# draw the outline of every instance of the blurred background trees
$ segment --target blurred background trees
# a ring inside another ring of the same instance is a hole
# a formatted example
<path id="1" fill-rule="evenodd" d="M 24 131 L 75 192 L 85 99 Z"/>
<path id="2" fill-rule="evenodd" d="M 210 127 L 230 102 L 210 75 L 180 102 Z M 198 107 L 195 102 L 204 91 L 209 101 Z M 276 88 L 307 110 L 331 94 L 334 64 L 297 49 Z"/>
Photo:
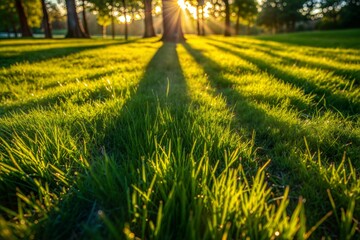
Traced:
<path id="1" fill-rule="evenodd" d="M 169 16 L 167 20 L 163 21 L 163 4 L 169 2 L 181 12 L 181 31 L 200 35 L 211 34 L 237 35 L 242 34 L 277 33 L 319 29 L 360 28 L 360 0 L 354 0 L 41 0 L 0 0 L 0 37 L 45 37 L 49 38 L 53 36 L 84 37 L 99 35 L 105 37 L 109 31 L 114 39 L 118 34 L 127 39 L 129 35 L 136 35 L 146 37 L 152 37 L 158 34 L 163 34 L 165 23 L 174 21 L 174 15 Z"/>

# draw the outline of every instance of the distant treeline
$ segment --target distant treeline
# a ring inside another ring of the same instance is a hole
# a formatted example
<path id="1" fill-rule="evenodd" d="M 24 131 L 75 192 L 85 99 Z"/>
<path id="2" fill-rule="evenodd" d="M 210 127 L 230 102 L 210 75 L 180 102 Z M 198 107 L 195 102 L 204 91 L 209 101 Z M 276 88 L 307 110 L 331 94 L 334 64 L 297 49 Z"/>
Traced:
<path id="1" fill-rule="evenodd" d="M 105 35 L 110 33 L 113 37 L 117 35 L 142 35 L 146 37 L 150 37 L 163 32 L 162 7 L 164 2 L 172 2 L 182 9 L 185 16 L 182 20 L 185 33 L 196 33 L 201 36 L 210 33 L 230 35 L 247 34 L 256 34 L 262 32 L 270 32 L 275 33 L 319 29 L 360 28 L 360 0 L 354 0 L 212 0 L 141 0 L 66 0 L 60 3 L 47 0 L 1 0 L 0 5 L 0 31 L 3 37 L 32 37 L 34 33 L 45 33 L 46 37 L 51 38 L 53 34 L 65 34 L 69 37 L 88 37 L 92 35 Z M 76 24 L 73 30 L 69 29 Z"/>

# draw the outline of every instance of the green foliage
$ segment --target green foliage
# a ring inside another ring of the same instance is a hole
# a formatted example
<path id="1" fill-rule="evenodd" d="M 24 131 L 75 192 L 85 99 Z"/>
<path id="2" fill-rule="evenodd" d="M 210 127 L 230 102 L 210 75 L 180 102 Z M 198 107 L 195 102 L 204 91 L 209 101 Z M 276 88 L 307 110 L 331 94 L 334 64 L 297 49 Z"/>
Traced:
<path id="1" fill-rule="evenodd" d="M 0 51 L 1 63 L 0 80 L 0 239 L 68 239 L 72 238 L 93 239 L 258 239 L 357 238 L 359 234 L 357 223 L 360 212 L 360 182 L 359 178 L 360 130 L 359 122 L 360 92 L 358 87 L 360 55 L 357 38 L 359 31 L 349 31 L 291 35 L 259 38 L 188 37 L 187 44 L 163 44 L 155 39 L 136 39 L 126 42 L 93 39 L 83 40 L 1 40 Z"/>
<path id="2" fill-rule="evenodd" d="M 18 14 L 16 10 L 14 1 L 10 0 L 5 0 L 0 2 L 0 17 L 2 20 L 0 23 L 0 31 L 15 32 L 19 26 Z M 28 21 L 29 26 L 35 28 L 39 28 L 41 24 L 42 17 L 42 13 L 41 2 L 37 0 L 24 0 L 23 3 L 24 8 Z"/>
<path id="3" fill-rule="evenodd" d="M 241 18 L 248 20 L 249 20 L 254 17 L 257 13 L 257 2 L 252 0 L 237 0 L 235 1 L 234 2 L 235 12 L 239 14 Z"/>
<path id="4" fill-rule="evenodd" d="M 114 21 L 119 22 L 120 17 L 125 15 L 125 12 L 128 16 L 131 16 L 133 21 L 135 18 L 135 14 L 139 15 L 141 11 L 144 4 L 140 1 L 127 0 L 125 1 L 119 0 L 115 1 L 111 0 L 112 1 L 100 0 L 91 0 L 89 1 L 92 5 L 92 10 L 96 12 L 98 23 L 103 26 L 107 26 L 111 24 L 111 20 L 113 16 L 114 17 Z M 124 4 L 126 4 L 126 8 L 124 8 Z"/>
<path id="5" fill-rule="evenodd" d="M 0 30 L 3 31 L 10 31 L 10 29 L 17 28 L 18 26 L 18 18 L 16 10 L 14 1 L 9 0 L 5 0 L 0 2 L 0 19 L 2 19 L 2 21 L 0 23 Z"/>
<path id="6" fill-rule="evenodd" d="M 360 2 L 355 0 L 309 0 L 307 3 L 308 6 L 307 11 L 308 15 L 313 19 L 319 19 L 320 21 L 317 27 L 320 29 L 325 29 L 348 28 L 355 28 L 359 27 Z"/>
<path id="7" fill-rule="evenodd" d="M 253 23 L 257 15 L 258 11 L 258 5 L 257 1 L 253 0 L 237 0 L 233 2 L 232 7 L 232 11 L 236 14 L 237 18 L 237 21 L 239 21 L 239 18 L 246 21 L 247 25 L 250 25 L 250 23 Z"/>
<path id="8" fill-rule="evenodd" d="M 43 15 L 42 12 L 41 2 L 37 0 L 23 0 L 24 7 L 26 14 L 29 26 L 31 27 L 38 28 L 41 26 L 42 16 Z"/>
<path id="9" fill-rule="evenodd" d="M 290 32 L 295 30 L 295 26 L 296 22 L 300 21 L 305 19 L 301 12 L 302 9 L 307 0 L 300 0 L 302 1 L 296 0 L 266 0 L 261 5 L 262 9 L 260 13 L 258 21 L 260 25 L 263 25 L 267 27 L 276 31 L 277 32 L 284 31 L 284 24 L 285 26 L 285 31 Z"/>

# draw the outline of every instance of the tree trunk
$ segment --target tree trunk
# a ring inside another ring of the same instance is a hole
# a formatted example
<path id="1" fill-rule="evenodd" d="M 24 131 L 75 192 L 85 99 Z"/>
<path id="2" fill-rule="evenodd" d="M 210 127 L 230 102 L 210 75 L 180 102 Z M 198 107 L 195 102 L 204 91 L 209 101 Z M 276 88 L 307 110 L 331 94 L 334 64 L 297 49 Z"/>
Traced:
<path id="1" fill-rule="evenodd" d="M 239 25 L 240 19 L 240 7 L 237 12 L 236 20 L 235 31 L 235 35 L 239 35 L 239 29 L 240 23 Z"/>
<path id="2" fill-rule="evenodd" d="M 25 13 L 23 5 L 21 0 L 15 0 L 16 9 L 19 17 L 20 25 L 21 29 L 22 37 L 33 37 L 33 36 L 27 21 L 27 17 Z"/>
<path id="3" fill-rule="evenodd" d="M 201 35 L 204 36 L 205 36 L 205 25 L 204 10 L 204 4 L 201 5 L 202 10 L 201 19 Z"/>
<path id="4" fill-rule="evenodd" d="M 126 6 L 126 2 L 127 1 L 123 0 L 122 1 L 124 9 L 124 15 L 125 19 L 124 26 L 124 30 L 125 40 L 128 40 L 128 28 L 127 17 Z"/>
<path id="5" fill-rule="evenodd" d="M 45 0 L 41 0 L 43 16 L 43 21 L 45 34 L 45 38 L 52 38 L 52 33 L 51 26 L 49 20 L 48 12 L 46 6 Z"/>
<path id="6" fill-rule="evenodd" d="M 230 7 L 229 0 L 223 0 L 223 1 L 225 5 L 225 29 L 224 36 L 231 36 L 231 32 L 230 19 Z"/>
<path id="7" fill-rule="evenodd" d="M 181 18 L 182 12 L 177 2 L 177 0 L 162 0 L 163 10 L 163 28 L 164 30 L 163 35 L 161 40 L 163 41 L 174 42 L 182 42 L 186 40 L 182 29 Z"/>
<path id="8" fill-rule="evenodd" d="M 230 19 L 230 7 L 229 0 L 223 0 L 223 1 L 225 5 L 225 29 L 224 36 L 231 36 L 231 32 Z"/>
<path id="9" fill-rule="evenodd" d="M 200 24 L 200 7 L 198 4 L 197 9 L 197 35 L 200 36 L 201 35 Z M 199 4 L 199 1 L 198 2 Z"/>
<path id="10" fill-rule="evenodd" d="M 102 27 L 102 37 L 105 38 L 106 36 L 106 27 L 104 24 Z"/>
<path id="11" fill-rule="evenodd" d="M 112 39 L 115 39 L 115 27 L 114 12 L 114 7 L 115 3 L 113 1 L 111 8 L 111 29 Z"/>
<path id="12" fill-rule="evenodd" d="M 82 0 L 82 11 L 83 9 L 82 13 L 83 21 L 84 31 L 89 37 L 90 35 L 87 22 L 86 13 L 86 7 L 85 0 Z"/>
<path id="13" fill-rule="evenodd" d="M 125 40 L 128 40 L 128 24 L 126 18 L 127 14 L 126 16 L 126 11 L 124 14 L 125 18 L 124 29 Z"/>
<path id="14" fill-rule="evenodd" d="M 156 36 L 153 25 L 152 10 L 152 0 L 144 0 L 144 6 L 145 14 L 144 23 L 145 27 L 144 32 L 144 38 L 147 38 Z"/>
<path id="15" fill-rule="evenodd" d="M 64 0 L 66 1 L 67 15 L 67 27 L 68 27 L 67 31 L 66 38 L 88 38 L 89 36 L 85 33 L 81 24 L 79 21 L 78 16 L 76 10 L 75 0 Z"/>

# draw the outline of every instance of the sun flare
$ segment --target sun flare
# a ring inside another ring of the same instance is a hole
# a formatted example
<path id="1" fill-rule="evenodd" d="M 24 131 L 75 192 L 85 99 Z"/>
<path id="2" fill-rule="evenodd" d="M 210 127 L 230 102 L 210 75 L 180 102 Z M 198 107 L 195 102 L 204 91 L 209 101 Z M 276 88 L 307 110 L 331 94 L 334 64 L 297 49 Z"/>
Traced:
<path id="1" fill-rule="evenodd" d="M 178 0 L 178 2 L 177 2 L 179 6 L 182 10 L 185 10 L 187 7 L 184 0 Z"/>

